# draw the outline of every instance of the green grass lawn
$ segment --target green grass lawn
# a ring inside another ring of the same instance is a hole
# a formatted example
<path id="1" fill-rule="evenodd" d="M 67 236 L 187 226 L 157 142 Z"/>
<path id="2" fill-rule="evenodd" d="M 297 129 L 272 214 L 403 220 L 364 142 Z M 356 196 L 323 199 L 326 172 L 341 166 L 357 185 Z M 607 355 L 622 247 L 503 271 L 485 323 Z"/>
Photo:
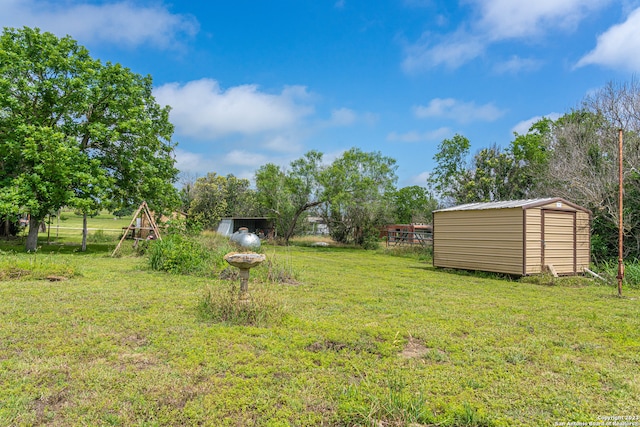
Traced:
<path id="1" fill-rule="evenodd" d="M 93 245 L 87 254 L 45 244 L 37 254 L 0 253 L 0 266 L 38 266 L 72 278 L 54 282 L 25 278 L 0 280 L 0 425 L 241 426 L 445 425 L 458 426 L 555 425 L 572 422 L 596 422 L 606 416 L 640 417 L 640 290 L 624 290 L 625 298 L 615 298 L 616 290 L 587 281 L 559 281 L 552 286 L 433 269 L 429 262 L 378 252 L 344 248 L 266 247 L 263 252 L 297 272 L 298 285 L 250 283 L 250 290 L 260 288 L 272 293 L 286 314 L 284 320 L 271 326 L 257 327 L 211 323 L 198 309 L 206 287 L 230 287 L 230 282 L 211 277 L 169 275 L 148 270 L 145 258 L 107 256 L 115 244 Z"/>

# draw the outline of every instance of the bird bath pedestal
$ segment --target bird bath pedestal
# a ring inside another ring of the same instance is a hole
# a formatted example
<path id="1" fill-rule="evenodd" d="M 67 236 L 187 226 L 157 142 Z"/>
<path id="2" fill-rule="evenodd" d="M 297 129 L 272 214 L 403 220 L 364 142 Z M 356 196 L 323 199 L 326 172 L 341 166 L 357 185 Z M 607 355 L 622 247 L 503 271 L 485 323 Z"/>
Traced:
<path id="1" fill-rule="evenodd" d="M 250 269 L 262 263 L 266 258 L 265 254 L 251 253 L 230 253 L 224 256 L 224 260 L 232 266 L 237 267 L 240 271 L 240 292 L 241 296 L 246 294 L 248 290 L 248 282 L 250 271 Z"/>

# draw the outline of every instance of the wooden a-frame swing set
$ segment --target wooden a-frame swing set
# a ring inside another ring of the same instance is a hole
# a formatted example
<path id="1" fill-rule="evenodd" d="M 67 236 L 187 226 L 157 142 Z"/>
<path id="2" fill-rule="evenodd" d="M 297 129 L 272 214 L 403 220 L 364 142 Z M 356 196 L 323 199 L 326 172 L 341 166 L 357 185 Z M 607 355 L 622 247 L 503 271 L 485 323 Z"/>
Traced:
<path id="1" fill-rule="evenodd" d="M 134 246 L 135 248 L 140 240 L 146 240 L 157 239 L 161 240 L 161 236 L 157 225 L 145 200 L 143 201 L 133 216 L 131 222 L 128 227 L 123 228 L 123 235 L 118 244 L 111 255 L 113 257 L 120 248 L 123 242 L 131 232 L 133 238 L 135 241 Z M 138 233 L 138 237 L 136 237 L 136 232 Z"/>

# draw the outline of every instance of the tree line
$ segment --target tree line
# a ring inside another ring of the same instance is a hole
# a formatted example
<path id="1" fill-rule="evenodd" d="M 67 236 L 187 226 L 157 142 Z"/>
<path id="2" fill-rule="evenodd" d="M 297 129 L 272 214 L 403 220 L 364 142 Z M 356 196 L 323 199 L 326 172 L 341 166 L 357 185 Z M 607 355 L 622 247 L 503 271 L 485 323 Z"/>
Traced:
<path id="1" fill-rule="evenodd" d="M 185 183 L 180 191 L 183 209 L 192 221 L 207 228 L 213 228 L 222 217 L 237 216 L 266 216 L 274 221 L 275 237 L 287 243 L 292 236 L 307 232 L 309 216 L 321 217 L 326 225 L 332 238 L 338 242 L 351 243 L 365 247 L 377 245 L 381 227 L 389 223 L 430 222 L 431 211 L 438 206 L 425 187 L 415 186 L 396 189 L 396 161 L 378 152 L 365 152 L 358 148 L 351 148 L 329 164 L 323 162 L 323 153 L 313 150 L 284 167 L 271 163 L 262 166 L 255 172 L 255 188 L 251 188 L 249 180 L 238 178 L 232 175 L 222 176 L 212 173 Z"/>

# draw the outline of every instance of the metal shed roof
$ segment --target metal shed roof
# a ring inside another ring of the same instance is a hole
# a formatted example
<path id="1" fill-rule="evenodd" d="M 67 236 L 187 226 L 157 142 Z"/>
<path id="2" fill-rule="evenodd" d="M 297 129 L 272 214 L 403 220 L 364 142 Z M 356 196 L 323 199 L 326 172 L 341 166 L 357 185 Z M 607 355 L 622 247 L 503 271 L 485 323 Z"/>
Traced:
<path id="1" fill-rule="evenodd" d="M 436 210 L 435 212 L 457 211 L 474 210 L 498 209 L 513 208 L 520 208 L 525 209 L 545 205 L 556 202 L 560 202 L 573 208 L 587 212 L 590 212 L 588 210 L 558 197 L 553 198 L 542 198 L 519 200 L 493 202 L 473 203 L 465 204 L 443 209 Z"/>

